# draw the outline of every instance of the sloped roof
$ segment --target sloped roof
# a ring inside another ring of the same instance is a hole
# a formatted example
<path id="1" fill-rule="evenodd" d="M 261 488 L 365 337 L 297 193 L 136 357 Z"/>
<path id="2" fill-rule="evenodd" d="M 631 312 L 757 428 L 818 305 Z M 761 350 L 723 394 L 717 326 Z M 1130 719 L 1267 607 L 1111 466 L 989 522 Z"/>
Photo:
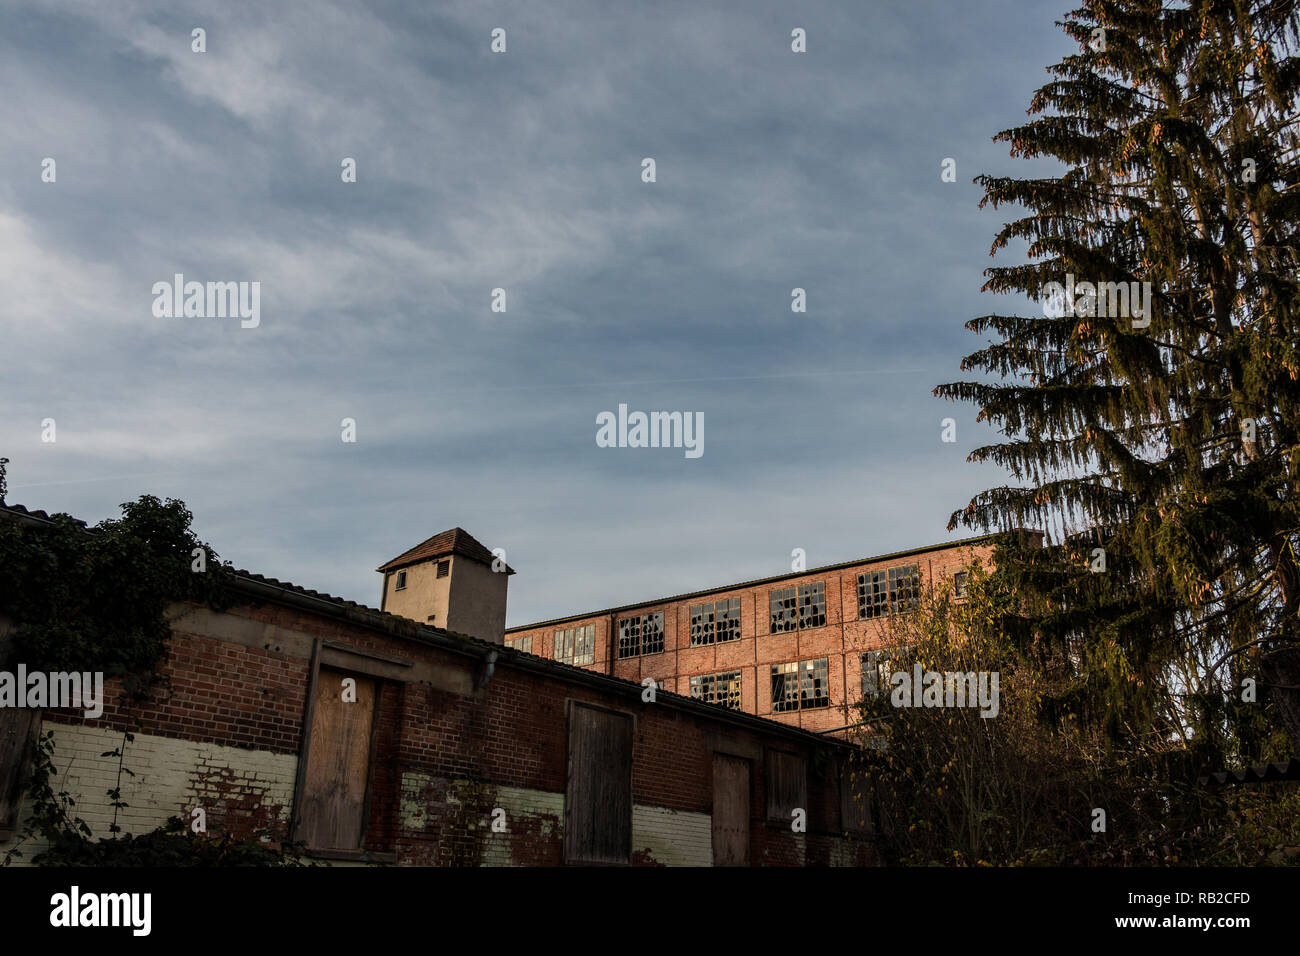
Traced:
<path id="1" fill-rule="evenodd" d="M 866 564 L 905 558 L 930 552 L 968 547 L 989 543 L 1000 537 L 1003 531 L 976 536 L 863 558 L 726 585 L 592 611 L 583 612 L 543 621 L 505 628 L 506 634 L 594 617 L 601 617 L 632 610 L 666 604 L 774 583 L 834 572 Z M 1016 533 L 1039 535 L 1043 532 L 1028 529 L 1016 529 Z"/>
<path id="2" fill-rule="evenodd" d="M 398 637 L 485 659 L 499 659 L 527 670 L 567 682 L 598 688 L 637 699 L 645 690 L 640 683 L 572 665 L 422 623 L 348 600 L 253 572 L 231 567 L 233 589 L 258 598 L 298 606 Z M 717 721 L 741 726 L 763 733 L 851 749 L 849 742 L 789 724 L 660 689 L 656 696 L 664 705 Z M 49 524 L 56 515 L 0 501 L 0 518 L 38 525 Z M 83 521 L 71 519 L 89 534 L 97 533 Z M 484 547 L 466 534 L 467 539 Z"/>
<path id="3" fill-rule="evenodd" d="M 422 561 L 430 560 L 452 554 L 459 554 L 490 566 L 495 558 L 492 552 L 462 528 L 457 527 L 439 533 L 429 538 L 376 569 L 380 573 Z M 511 574 L 516 573 L 506 564 L 506 573 Z"/>

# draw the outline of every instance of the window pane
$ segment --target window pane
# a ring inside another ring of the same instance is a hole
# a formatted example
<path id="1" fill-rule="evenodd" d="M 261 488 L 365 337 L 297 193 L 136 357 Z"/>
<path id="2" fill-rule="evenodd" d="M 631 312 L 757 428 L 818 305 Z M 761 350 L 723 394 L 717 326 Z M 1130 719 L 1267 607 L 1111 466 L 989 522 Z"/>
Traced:
<path id="1" fill-rule="evenodd" d="M 586 625 L 577 629 L 574 642 L 574 663 L 578 665 L 590 664 L 594 662 L 594 625 Z"/>
<path id="2" fill-rule="evenodd" d="M 916 608 L 919 598 L 919 565 L 909 565 L 890 569 L 888 573 L 889 577 L 889 599 L 891 612 L 907 611 Z"/>
<path id="3" fill-rule="evenodd" d="M 640 629 L 641 619 L 637 617 L 620 619 L 619 623 L 619 638 L 618 657 L 623 658 L 635 656 L 640 653 Z"/>
<path id="4" fill-rule="evenodd" d="M 859 614 L 860 618 L 873 618 L 881 616 L 887 612 L 887 601 L 886 576 L 885 572 L 869 572 L 858 575 L 858 586 Z"/>
<path id="5" fill-rule="evenodd" d="M 714 606 L 707 604 L 690 606 L 691 631 L 690 636 L 690 646 L 699 646 L 712 643 L 714 636 Z"/>
<path id="6" fill-rule="evenodd" d="M 782 589 L 774 589 L 770 595 L 771 633 L 791 631 L 797 628 L 796 607 L 796 588 L 791 587 Z"/>
<path id="7" fill-rule="evenodd" d="M 734 598 L 717 602 L 715 630 L 716 640 L 720 642 L 738 639 L 740 635 L 740 599 Z"/>
<path id="8" fill-rule="evenodd" d="M 664 648 L 664 616 L 663 612 L 657 612 L 646 616 L 642 620 L 642 641 L 641 654 L 649 654 L 662 652 Z"/>
<path id="9" fill-rule="evenodd" d="M 826 623 L 826 608 L 824 586 L 823 581 L 813 584 L 799 586 L 798 591 L 799 617 L 799 627 L 804 628 L 822 626 Z"/>

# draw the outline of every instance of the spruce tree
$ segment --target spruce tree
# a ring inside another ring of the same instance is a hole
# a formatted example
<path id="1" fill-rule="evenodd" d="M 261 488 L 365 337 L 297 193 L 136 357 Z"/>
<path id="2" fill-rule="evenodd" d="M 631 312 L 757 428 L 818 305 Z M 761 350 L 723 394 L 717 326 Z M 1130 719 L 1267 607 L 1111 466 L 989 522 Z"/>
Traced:
<path id="1" fill-rule="evenodd" d="M 1300 287 L 1297 282 L 1300 163 L 1297 150 L 1300 20 L 1295 0 L 1087 0 L 1060 24 L 1080 49 L 1049 69 L 1052 79 L 1033 96 L 1027 124 L 997 134 L 1015 157 L 1056 159 L 1062 172 L 1037 178 L 979 176 L 985 203 L 1027 212 L 996 233 L 993 256 L 1017 240 L 1027 244 L 1025 263 L 986 269 L 984 291 L 1025 295 L 1033 304 L 1023 315 L 984 315 L 966 324 L 986 342 L 961 364 L 972 379 L 937 387 L 935 395 L 974 403 L 1002 438 L 972 453 L 971 460 L 1004 465 L 1014 480 L 978 495 L 950 522 L 988 529 L 1031 527 L 1046 532 L 1044 548 L 1013 545 L 998 551 L 999 568 L 1023 600 L 1004 624 L 1027 646 L 1048 641 L 1073 663 L 1071 690 L 1043 704 L 1054 713 L 1106 726 L 1116 744 L 1132 752 L 1180 741 L 1205 762 L 1259 757 L 1268 726 L 1283 727 L 1300 756 Z M 1151 283 L 1146 315 L 1114 285 L 1091 290 L 1083 283 Z M 1259 702 L 1242 701 L 1245 679 L 1257 681 Z"/>

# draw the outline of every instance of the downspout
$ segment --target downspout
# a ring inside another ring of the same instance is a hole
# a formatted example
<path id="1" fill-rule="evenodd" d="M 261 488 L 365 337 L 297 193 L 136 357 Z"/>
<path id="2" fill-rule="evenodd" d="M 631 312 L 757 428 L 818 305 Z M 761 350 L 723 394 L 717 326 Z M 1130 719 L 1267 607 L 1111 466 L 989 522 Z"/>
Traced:
<path id="1" fill-rule="evenodd" d="M 490 681 L 494 673 L 495 663 L 498 657 L 498 651 L 494 649 L 487 652 L 484 659 L 485 663 L 484 671 L 475 683 L 475 691 L 482 690 Z"/>

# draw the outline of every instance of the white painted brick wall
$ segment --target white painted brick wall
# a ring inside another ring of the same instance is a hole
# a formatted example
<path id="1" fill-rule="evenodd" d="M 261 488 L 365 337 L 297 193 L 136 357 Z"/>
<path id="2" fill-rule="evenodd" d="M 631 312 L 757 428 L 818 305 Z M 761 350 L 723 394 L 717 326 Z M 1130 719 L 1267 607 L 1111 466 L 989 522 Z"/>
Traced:
<path id="1" fill-rule="evenodd" d="M 42 732 L 53 732 L 55 740 L 53 762 L 58 775 L 52 782 L 56 791 L 68 789 L 76 804 L 71 813 L 87 821 L 95 838 L 108 837 L 114 809 L 105 791 L 117 785 L 118 758 L 100 755 L 124 745 L 124 765 L 136 775 L 122 774 L 122 798 L 129 806 L 119 811 L 118 824 L 124 833 L 140 834 L 158 827 L 173 815 L 187 819 L 194 806 L 206 806 L 210 829 L 219 813 L 212 808 L 221 795 L 213 785 L 201 786 L 201 779 L 215 772 L 238 788 L 262 795 L 263 805 L 282 808 L 279 821 L 286 824 L 292 803 L 298 757 L 294 756 L 137 733 L 132 742 L 124 744 L 122 733 L 108 729 L 43 722 Z M 27 863 L 43 846 L 29 842 L 22 847 L 24 857 L 16 863 Z M 17 840 L 0 845 L 0 856 Z M 24 805 L 24 825 L 30 807 Z"/>
<path id="2" fill-rule="evenodd" d="M 632 822 L 634 851 L 645 851 L 657 862 L 671 866 L 712 866 L 711 815 L 634 804 Z"/>
<path id="3" fill-rule="evenodd" d="M 712 864 L 711 819 L 707 814 L 682 812 L 660 807 L 633 805 L 633 850 L 647 852 L 655 861 L 672 866 L 708 866 Z M 563 793 L 497 786 L 495 804 L 506 811 L 507 830 L 503 833 L 492 833 L 490 816 L 468 825 L 484 829 L 482 863 L 486 866 L 511 866 L 511 833 L 523 820 L 539 819 L 541 835 L 562 839 L 565 799 Z M 402 776 L 401 820 L 404 827 L 418 829 L 425 825 L 426 809 L 420 803 L 419 795 L 434 779 L 423 773 L 409 772 Z M 447 790 L 446 801 L 453 805 L 462 802 L 463 781 L 453 781 Z"/>

